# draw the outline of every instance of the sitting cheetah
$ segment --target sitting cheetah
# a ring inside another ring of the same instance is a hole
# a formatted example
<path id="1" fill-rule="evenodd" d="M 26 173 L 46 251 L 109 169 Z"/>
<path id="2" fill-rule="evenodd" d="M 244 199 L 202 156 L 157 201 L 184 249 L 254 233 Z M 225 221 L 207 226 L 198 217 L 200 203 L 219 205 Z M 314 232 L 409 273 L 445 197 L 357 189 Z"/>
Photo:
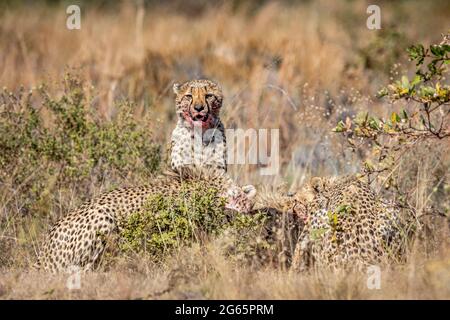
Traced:
<path id="1" fill-rule="evenodd" d="M 144 207 L 146 199 L 157 192 L 169 195 L 176 195 L 180 190 L 184 181 L 197 181 L 204 182 L 221 191 L 220 195 L 226 199 L 225 208 L 245 213 L 249 212 L 252 208 L 256 191 L 253 186 L 238 187 L 223 171 L 219 170 L 192 168 L 183 168 L 181 172 L 168 172 L 156 178 L 150 184 L 145 186 L 119 189 L 101 195 L 97 198 L 87 202 L 68 214 L 55 224 L 49 232 L 44 244 L 37 263 L 34 267 L 54 272 L 65 271 L 69 268 L 79 267 L 85 270 L 92 269 L 100 260 L 106 246 L 106 239 L 120 231 L 121 225 L 131 214 L 140 212 Z"/>
<path id="2" fill-rule="evenodd" d="M 296 248 L 292 265 L 293 269 L 305 271 L 310 267 L 327 268 L 335 269 L 340 268 L 360 268 L 367 265 L 380 263 L 400 258 L 403 252 L 405 242 L 399 210 L 396 206 L 379 197 L 373 192 L 368 184 L 355 177 L 347 177 L 337 178 L 313 178 L 308 186 L 293 201 L 292 211 L 299 216 L 304 223 Z"/>
<path id="3" fill-rule="evenodd" d="M 182 84 L 174 84 L 173 89 L 176 96 L 176 112 L 178 116 L 178 122 L 172 134 L 171 143 L 171 167 L 175 170 L 187 165 L 205 166 L 209 166 L 226 171 L 227 167 L 226 140 L 224 127 L 219 117 L 223 97 L 221 88 L 214 82 L 207 80 L 193 80 Z"/>

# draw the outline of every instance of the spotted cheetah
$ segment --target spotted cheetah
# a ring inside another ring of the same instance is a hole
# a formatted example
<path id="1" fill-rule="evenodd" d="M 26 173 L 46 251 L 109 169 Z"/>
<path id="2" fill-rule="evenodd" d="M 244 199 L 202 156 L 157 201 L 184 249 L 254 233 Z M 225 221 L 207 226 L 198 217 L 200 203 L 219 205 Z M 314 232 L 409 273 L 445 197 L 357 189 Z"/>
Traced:
<path id="1" fill-rule="evenodd" d="M 176 126 L 172 133 L 170 150 L 171 164 L 171 168 L 177 170 L 185 165 L 209 166 L 226 171 L 227 167 L 226 139 L 224 127 L 219 117 L 220 110 L 222 106 L 223 95 L 219 85 L 209 80 L 192 80 L 182 84 L 174 83 L 173 90 L 176 96 L 176 112 L 178 117 L 178 121 Z"/>
<path id="2" fill-rule="evenodd" d="M 405 247 L 403 224 L 398 206 L 377 196 L 368 184 L 353 176 L 335 178 L 313 178 L 308 186 L 301 192 L 293 202 L 292 211 L 298 215 L 304 223 L 295 251 L 292 265 L 292 269 L 304 271 L 311 267 L 336 269 L 341 268 L 360 268 L 368 265 L 397 260 L 401 257 Z"/>
<path id="3" fill-rule="evenodd" d="M 219 190 L 219 196 L 225 198 L 225 208 L 245 213 L 249 212 L 252 208 L 256 190 L 252 185 L 241 187 L 237 186 L 223 171 L 201 168 L 186 167 L 179 172 L 167 172 L 157 177 L 149 184 L 144 186 L 118 189 L 101 195 L 97 198 L 87 202 L 65 216 L 52 227 L 45 240 L 35 268 L 47 270 L 53 272 L 68 271 L 68 268 L 76 267 L 85 270 L 93 269 L 98 264 L 107 244 L 106 240 L 120 233 L 121 225 L 131 214 L 141 212 L 144 208 L 146 200 L 150 195 L 157 193 L 167 195 L 176 195 L 180 190 L 186 181 L 203 182 Z"/>

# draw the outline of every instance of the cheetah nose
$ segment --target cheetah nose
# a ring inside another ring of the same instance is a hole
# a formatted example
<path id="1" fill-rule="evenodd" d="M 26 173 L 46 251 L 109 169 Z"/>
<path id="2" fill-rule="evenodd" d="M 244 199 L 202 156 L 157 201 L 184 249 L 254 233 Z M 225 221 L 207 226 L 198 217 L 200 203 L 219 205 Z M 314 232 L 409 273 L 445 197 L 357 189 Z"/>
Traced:
<path id="1" fill-rule="evenodd" d="M 199 112 L 203 110 L 204 109 L 203 105 L 195 105 L 194 108 L 197 112 Z"/>

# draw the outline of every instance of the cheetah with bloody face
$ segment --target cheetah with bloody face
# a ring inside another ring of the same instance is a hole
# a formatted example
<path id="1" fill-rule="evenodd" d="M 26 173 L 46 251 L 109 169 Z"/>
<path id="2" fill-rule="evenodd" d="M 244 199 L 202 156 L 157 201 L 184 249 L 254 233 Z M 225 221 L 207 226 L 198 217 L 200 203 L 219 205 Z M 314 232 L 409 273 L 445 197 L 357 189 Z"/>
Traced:
<path id="1" fill-rule="evenodd" d="M 176 98 L 176 112 L 178 117 L 178 121 L 176 126 L 172 133 L 170 159 L 172 169 L 177 170 L 185 166 L 193 165 L 198 166 L 206 166 L 215 168 L 226 171 L 227 167 L 227 156 L 225 130 L 219 116 L 223 98 L 222 91 L 219 85 L 209 80 L 194 80 L 181 84 L 175 84 L 173 88 Z"/>
<path id="2" fill-rule="evenodd" d="M 399 208 L 393 203 L 388 202 L 375 194 L 368 184 L 355 177 L 343 177 L 339 178 L 313 178 L 308 186 L 292 200 L 292 211 L 300 217 L 304 225 L 296 247 L 292 265 L 293 269 L 305 271 L 312 267 L 336 269 L 341 268 L 359 268 L 370 265 L 401 260 L 405 249 L 405 243 L 404 221 L 401 217 Z"/>
<path id="3" fill-rule="evenodd" d="M 104 194 L 84 204 L 68 214 L 55 224 L 49 232 L 41 250 L 36 268 L 53 272 L 70 271 L 75 267 L 84 270 L 93 269 L 99 262 L 105 250 L 107 240 L 120 233 L 121 224 L 132 214 L 144 211 L 146 201 L 152 194 L 177 195 L 185 184 L 190 181 L 204 183 L 219 190 L 218 196 L 225 198 L 225 207 L 239 212 L 246 213 L 252 209 L 256 192 L 253 186 L 238 187 L 223 171 L 203 168 L 190 168 L 186 167 L 179 172 L 169 172 L 154 179 L 149 185 L 129 188 L 121 188 Z"/>

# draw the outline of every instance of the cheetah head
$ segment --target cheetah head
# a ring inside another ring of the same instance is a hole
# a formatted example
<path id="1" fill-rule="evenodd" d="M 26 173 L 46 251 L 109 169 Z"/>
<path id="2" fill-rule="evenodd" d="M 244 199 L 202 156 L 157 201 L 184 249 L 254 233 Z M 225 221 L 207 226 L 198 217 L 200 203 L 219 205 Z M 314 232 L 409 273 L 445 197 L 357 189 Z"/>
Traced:
<path id="1" fill-rule="evenodd" d="M 304 223 L 307 223 L 310 217 L 311 206 L 314 206 L 314 203 L 318 202 L 318 199 L 323 197 L 323 194 L 327 189 L 332 182 L 331 178 L 321 177 L 312 177 L 309 182 L 304 185 L 301 190 L 294 194 L 292 200 L 288 204 L 288 213 L 294 214 L 296 216 Z"/>
<path id="2" fill-rule="evenodd" d="M 252 210 L 254 203 L 254 199 L 256 195 L 256 190 L 253 185 L 249 185 L 241 187 L 235 186 L 230 187 L 223 196 L 225 197 L 227 201 L 225 205 L 225 208 L 237 211 L 241 213 L 248 213 Z"/>
<path id="3" fill-rule="evenodd" d="M 175 83 L 173 89 L 176 96 L 175 98 L 176 104 L 176 111 L 179 118 L 187 127 L 194 127 L 194 125 L 201 125 L 203 130 L 216 127 L 223 100 L 222 91 L 219 85 L 209 80 L 193 80 L 181 84 Z"/>

